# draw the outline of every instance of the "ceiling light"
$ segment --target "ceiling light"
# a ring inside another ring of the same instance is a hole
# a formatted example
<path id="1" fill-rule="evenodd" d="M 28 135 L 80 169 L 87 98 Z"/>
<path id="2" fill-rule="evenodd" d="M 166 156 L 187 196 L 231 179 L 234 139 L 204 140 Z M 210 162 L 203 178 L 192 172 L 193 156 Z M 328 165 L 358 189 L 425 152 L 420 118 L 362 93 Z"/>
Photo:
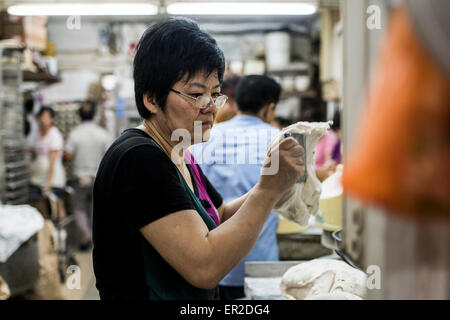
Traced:
<path id="1" fill-rule="evenodd" d="M 52 4 L 35 4 L 15 5 L 8 7 L 8 13 L 12 15 L 25 16 L 39 15 L 48 16 L 74 16 L 78 15 L 105 16 L 110 16 L 114 15 L 118 16 L 137 15 L 155 15 L 158 13 L 158 9 L 155 5 L 143 3 L 77 3 L 73 4 L 67 3 L 56 3 Z"/>
<path id="2" fill-rule="evenodd" d="M 311 3 L 275 2 L 178 2 L 167 5 L 167 13 L 175 15 L 310 15 L 316 12 L 316 6 Z"/>

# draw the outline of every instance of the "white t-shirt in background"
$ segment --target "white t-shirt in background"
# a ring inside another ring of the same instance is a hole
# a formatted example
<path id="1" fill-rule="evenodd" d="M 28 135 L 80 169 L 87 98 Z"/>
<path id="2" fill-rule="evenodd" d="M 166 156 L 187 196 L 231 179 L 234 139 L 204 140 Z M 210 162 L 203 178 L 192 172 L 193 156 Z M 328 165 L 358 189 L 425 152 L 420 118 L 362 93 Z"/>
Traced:
<path id="1" fill-rule="evenodd" d="M 103 156 L 112 142 L 112 139 L 108 132 L 91 121 L 85 121 L 71 131 L 68 138 L 65 148 L 67 152 L 73 153 L 74 174 L 79 178 L 87 176 L 90 177 L 95 177 L 100 163 Z"/>

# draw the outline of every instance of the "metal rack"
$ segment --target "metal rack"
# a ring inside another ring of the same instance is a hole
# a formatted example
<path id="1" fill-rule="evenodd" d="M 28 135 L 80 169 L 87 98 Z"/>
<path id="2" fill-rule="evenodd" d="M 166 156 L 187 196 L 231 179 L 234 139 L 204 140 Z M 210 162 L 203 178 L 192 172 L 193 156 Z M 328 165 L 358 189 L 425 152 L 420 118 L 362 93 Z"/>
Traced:
<path id="1" fill-rule="evenodd" d="M 29 160 L 25 152 L 26 140 L 23 131 L 23 105 L 21 87 L 23 81 L 21 67 L 21 56 L 19 51 L 15 49 L 0 48 L 0 155 L 0 200 L 6 204 L 22 204 L 27 202 L 29 194 L 30 169 Z"/>

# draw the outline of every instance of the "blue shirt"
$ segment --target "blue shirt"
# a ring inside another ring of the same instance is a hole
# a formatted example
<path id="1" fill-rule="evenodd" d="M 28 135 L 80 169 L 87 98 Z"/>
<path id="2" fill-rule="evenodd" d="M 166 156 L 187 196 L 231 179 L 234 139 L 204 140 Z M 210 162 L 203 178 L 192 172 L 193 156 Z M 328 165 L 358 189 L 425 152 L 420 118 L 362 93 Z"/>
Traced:
<path id="1" fill-rule="evenodd" d="M 211 136 L 208 142 L 192 146 L 191 152 L 204 173 L 226 202 L 233 200 L 247 193 L 259 180 L 262 166 L 266 156 L 271 140 L 279 133 L 278 129 L 264 122 L 255 116 L 243 115 L 238 115 L 230 120 L 215 125 L 211 131 Z M 279 261 L 276 232 L 278 227 L 279 216 L 275 213 L 270 213 L 255 245 L 246 258 L 227 275 L 219 284 L 226 286 L 244 286 L 245 261 Z"/>

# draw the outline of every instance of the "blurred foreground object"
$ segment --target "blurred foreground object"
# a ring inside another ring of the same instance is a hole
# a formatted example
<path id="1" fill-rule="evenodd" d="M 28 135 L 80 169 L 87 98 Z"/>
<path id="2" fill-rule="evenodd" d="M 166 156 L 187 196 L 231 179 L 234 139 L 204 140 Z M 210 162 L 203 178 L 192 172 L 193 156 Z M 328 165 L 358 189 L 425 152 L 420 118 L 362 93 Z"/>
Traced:
<path id="1" fill-rule="evenodd" d="M 39 231 L 38 236 L 39 258 L 40 269 L 39 278 L 32 291 L 27 295 L 26 299 L 35 300 L 63 300 L 65 299 L 60 280 L 60 276 L 58 272 L 58 256 L 53 237 L 55 226 L 50 220 L 46 219 L 44 222 L 44 227 Z"/>
<path id="2" fill-rule="evenodd" d="M 0 277 L 0 300 L 7 300 L 10 296 L 10 292 L 9 288 L 7 284 L 1 276 Z"/>
<path id="3" fill-rule="evenodd" d="M 450 13 L 450 3 L 446 1 L 410 1 L 407 8 L 403 7 L 398 9 L 393 13 L 390 27 L 367 98 L 367 112 L 357 135 L 355 147 L 349 157 L 343 177 L 343 183 L 345 192 L 368 203 L 380 205 L 402 214 L 422 219 L 450 217 L 450 60 L 448 54 L 450 50 L 450 22 L 444 15 Z"/>

